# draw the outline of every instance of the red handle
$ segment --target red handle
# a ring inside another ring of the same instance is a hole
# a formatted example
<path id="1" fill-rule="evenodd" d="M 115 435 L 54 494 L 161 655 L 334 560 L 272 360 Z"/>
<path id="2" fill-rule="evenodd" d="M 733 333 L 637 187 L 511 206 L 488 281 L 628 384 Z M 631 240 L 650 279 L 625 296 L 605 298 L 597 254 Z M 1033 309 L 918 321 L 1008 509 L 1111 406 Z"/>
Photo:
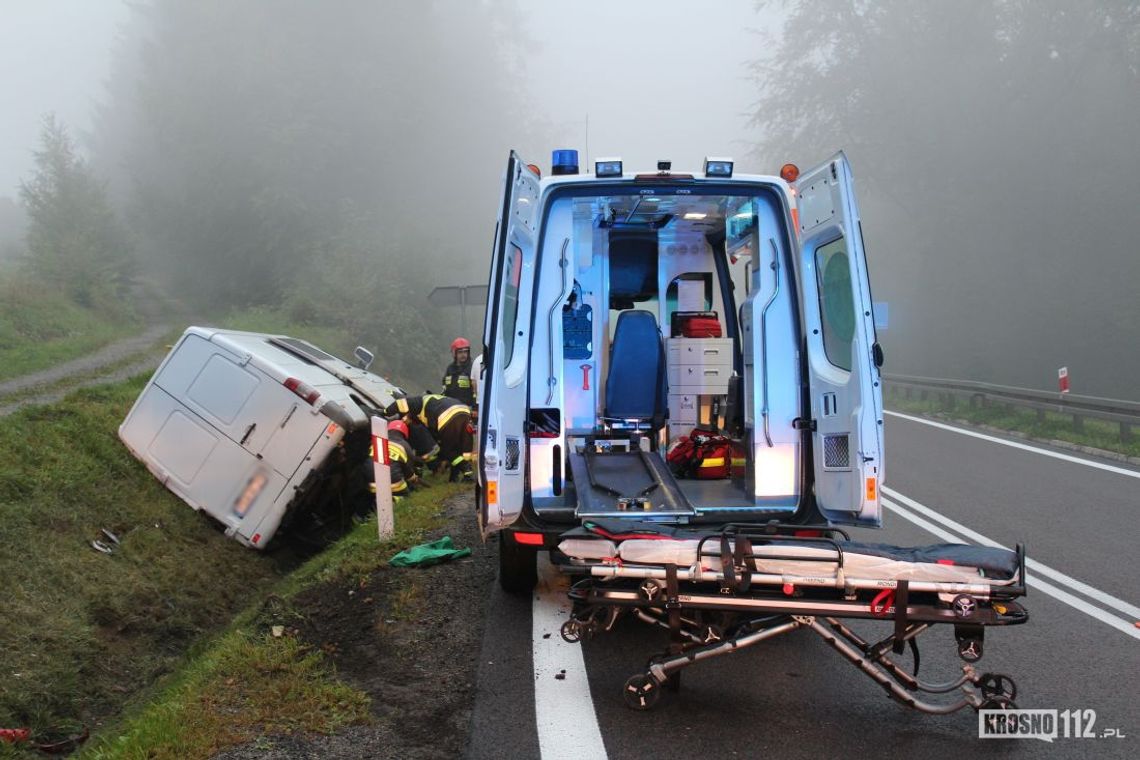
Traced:
<path id="1" fill-rule="evenodd" d="M 588 364 L 583 364 L 579 366 L 583 370 L 582 389 L 586 391 L 590 390 L 589 381 L 589 372 L 592 366 Z"/>

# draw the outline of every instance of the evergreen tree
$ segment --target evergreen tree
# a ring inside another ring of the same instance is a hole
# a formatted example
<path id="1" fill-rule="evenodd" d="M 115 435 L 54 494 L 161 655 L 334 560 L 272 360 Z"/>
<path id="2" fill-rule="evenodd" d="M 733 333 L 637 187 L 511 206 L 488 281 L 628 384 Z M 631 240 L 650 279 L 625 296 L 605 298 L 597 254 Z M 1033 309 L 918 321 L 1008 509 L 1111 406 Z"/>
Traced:
<path id="1" fill-rule="evenodd" d="M 99 182 L 76 152 L 73 143 L 62 124 L 50 115 L 44 118 L 40 148 L 35 154 L 35 170 L 32 179 L 21 183 L 20 194 L 28 216 L 25 264 L 34 276 L 60 289 L 82 306 L 110 308 L 124 295 L 129 282 L 132 260 L 127 236 L 109 201 L 103 184 Z"/>

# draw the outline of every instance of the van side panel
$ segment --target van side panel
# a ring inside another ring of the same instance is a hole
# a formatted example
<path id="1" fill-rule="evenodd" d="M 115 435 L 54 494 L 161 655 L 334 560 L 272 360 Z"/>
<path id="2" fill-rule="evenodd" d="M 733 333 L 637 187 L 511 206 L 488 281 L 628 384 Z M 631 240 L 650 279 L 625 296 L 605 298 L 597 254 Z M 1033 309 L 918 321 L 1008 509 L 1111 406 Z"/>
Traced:
<path id="1" fill-rule="evenodd" d="M 235 503 L 253 480 L 257 482 L 256 495 L 246 507 L 244 517 L 253 517 L 257 505 L 271 502 L 284 486 L 285 478 L 213 428 L 161 388 L 150 384 L 139 399 L 120 429 L 120 437 L 165 486 L 193 507 L 204 511 L 227 526 L 236 527 L 242 523 L 244 516 L 235 512 Z"/>

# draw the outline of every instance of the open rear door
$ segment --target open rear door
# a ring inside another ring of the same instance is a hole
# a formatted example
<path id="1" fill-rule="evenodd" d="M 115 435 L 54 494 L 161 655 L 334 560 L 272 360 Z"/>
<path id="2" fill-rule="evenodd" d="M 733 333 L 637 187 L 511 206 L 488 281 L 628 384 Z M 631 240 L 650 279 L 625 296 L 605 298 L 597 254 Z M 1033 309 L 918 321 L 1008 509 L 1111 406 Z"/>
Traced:
<path id="1" fill-rule="evenodd" d="M 478 445 L 479 455 L 479 520 L 484 537 L 512 524 L 523 510 L 526 446 L 524 425 L 527 413 L 527 384 L 531 319 L 529 313 L 534 273 L 539 191 L 539 179 L 513 150 L 509 158 L 505 180 L 504 196 L 493 254 L 483 340 L 482 404 L 479 415 Z"/>
<path id="2" fill-rule="evenodd" d="M 880 375 L 881 351 L 876 341 L 871 295 L 860 223 L 849 165 L 841 152 L 825 163 L 801 175 L 797 182 L 800 288 L 805 316 L 813 430 L 813 460 L 816 502 L 822 515 L 834 524 L 877 526 L 881 525 L 880 485 L 882 481 L 883 419 Z"/>

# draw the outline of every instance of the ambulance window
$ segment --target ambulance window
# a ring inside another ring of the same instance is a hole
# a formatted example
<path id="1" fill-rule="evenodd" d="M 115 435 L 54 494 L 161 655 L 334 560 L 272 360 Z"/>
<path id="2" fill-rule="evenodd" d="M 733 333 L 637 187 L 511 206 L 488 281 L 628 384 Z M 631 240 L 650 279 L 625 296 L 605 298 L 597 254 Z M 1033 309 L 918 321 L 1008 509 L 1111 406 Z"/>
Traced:
<path id="1" fill-rule="evenodd" d="M 852 346 L 855 328 L 855 314 L 850 265 L 844 239 L 840 238 L 818 248 L 815 255 L 819 290 L 824 349 L 828 359 L 833 365 L 848 371 L 852 369 Z"/>
<path id="2" fill-rule="evenodd" d="M 505 351 L 505 356 L 502 367 L 508 366 L 513 356 L 519 297 L 519 292 L 522 264 L 522 250 L 516 245 L 512 244 L 510 252 L 507 258 L 505 273 L 505 283 L 503 299 L 502 334 L 502 340 Z"/>

